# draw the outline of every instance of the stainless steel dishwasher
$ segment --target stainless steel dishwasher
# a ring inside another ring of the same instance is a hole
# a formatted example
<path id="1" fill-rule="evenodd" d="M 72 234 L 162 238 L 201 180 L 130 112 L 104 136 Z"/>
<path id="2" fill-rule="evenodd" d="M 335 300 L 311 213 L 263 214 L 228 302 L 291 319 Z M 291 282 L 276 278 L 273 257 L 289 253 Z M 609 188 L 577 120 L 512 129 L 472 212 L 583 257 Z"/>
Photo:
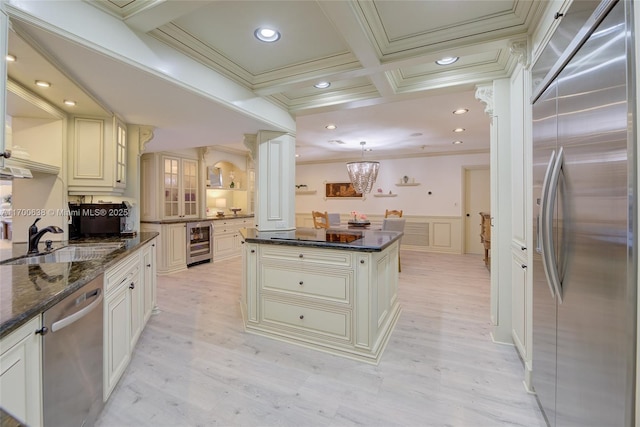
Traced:
<path id="1" fill-rule="evenodd" d="M 94 424 L 103 407 L 103 277 L 99 276 L 45 312 L 43 318 L 43 329 L 39 332 L 43 334 L 43 409 L 44 426 L 55 427 L 59 426 L 72 427 L 90 426 Z"/>

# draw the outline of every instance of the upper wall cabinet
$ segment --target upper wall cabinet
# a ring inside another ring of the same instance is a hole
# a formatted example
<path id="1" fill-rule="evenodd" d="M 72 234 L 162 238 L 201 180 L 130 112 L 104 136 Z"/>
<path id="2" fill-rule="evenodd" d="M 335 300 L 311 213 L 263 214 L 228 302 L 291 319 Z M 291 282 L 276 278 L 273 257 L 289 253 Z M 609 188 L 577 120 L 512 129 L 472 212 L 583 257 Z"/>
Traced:
<path id="1" fill-rule="evenodd" d="M 170 153 L 150 153 L 142 155 L 141 162 L 141 220 L 167 220 L 199 217 L 199 161 L 194 158 L 190 158 Z"/>
<path id="2" fill-rule="evenodd" d="M 68 191 L 70 195 L 122 195 L 126 186 L 126 160 L 127 129 L 125 124 L 114 116 L 113 118 L 74 117 L 71 124 L 69 151 L 69 184 Z"/>

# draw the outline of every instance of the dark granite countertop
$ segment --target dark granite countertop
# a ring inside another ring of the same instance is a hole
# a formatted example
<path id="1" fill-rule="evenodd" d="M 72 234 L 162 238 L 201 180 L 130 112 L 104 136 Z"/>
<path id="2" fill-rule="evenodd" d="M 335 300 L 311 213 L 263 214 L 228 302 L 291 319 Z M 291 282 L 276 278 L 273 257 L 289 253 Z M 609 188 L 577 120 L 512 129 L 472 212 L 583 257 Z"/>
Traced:
<path id="1" fill-rule="evenodd" d="M 255 216 L 252 214 L 242 214 L 236 215 L 230 214 L 222 217 L 215 216 L 211 217 L 199 218 L 189 218 L 187 219 L 183 218 L 179 219 L 161 220 L 141 220 L 140 223 L 161 224 L 186 223 L 191 222 L 195 222 L 212 221 L 229 219 L 248 218 L 252 218 Z"/>
<path id="2" fill-rule="evenodd" d="M 94 238 L 74 240 L 70 242 L 54 242 L 54 249 L 70 244 L 87 243 L 124 242 L 124 247 L 100 258 L 87 261 L 67 262 L 20 265 L 0 264 L 0 339 L 16 329 L 34 316 L 46 310 L 73 292 L 103 273 L 109 267 L 139 248 L 159 234 L 155 232 L 142 232 L 131 238 L 114 237 L 98 239 Z M 13 257 L 23 256 L 27 250 L 27 245 L 13 243 Z"/>
<path id="3" fill-rule="evenodd" d="M 401 238 L 404 233 L 392 231 L 372 230 L 361 230 L 338 228 L 321 229 L 305 228 L 299 228 L 294 230 L 261 232 L 253 228 L 248 228 L 241 232 L 246 242 L 251 243 L 269 244 L 332 249 L 344 249 L 363 252 L 380 252 L 397 240 Z"/>

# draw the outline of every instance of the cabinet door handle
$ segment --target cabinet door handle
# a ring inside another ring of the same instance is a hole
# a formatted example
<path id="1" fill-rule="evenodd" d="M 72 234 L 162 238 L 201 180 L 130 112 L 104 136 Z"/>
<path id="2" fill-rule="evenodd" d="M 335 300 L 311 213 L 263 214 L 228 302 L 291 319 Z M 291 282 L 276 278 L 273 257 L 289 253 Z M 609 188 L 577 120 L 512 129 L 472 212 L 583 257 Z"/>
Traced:
<path id="1" fill-rule="evenodd" d="M 365 263 L 365 260 L 360 260 L 360 263 L 363 264 Z"/>
<path id="2" fill-rule="evenodd" d="M 134 283 L 133 282 L 129 285 L 129 289 L 134 289 L 135 287 Z"/>
<path id="3" fill-rule="evenodd" d="M 42 326 L 42 328 L 36 330 L 35 333 L 35 334 L 39 334 L 43 336 L 47 334 L 49 330 L 47 326 Z"/>
<path id="4" fill-rule="evenodd" d="M 254 251 L 253 249 L 249 252 L 254 253 L 255 253 L 255 249 Z"/>
<path id="5" fill-rule="evenodd" d="M 303 281 L 301 281 L 300 280 L 299 285 L 303 285 Z"/>
<path id="6" fill-rule="evenodd" d="M 305 256 L 303 254 L 299 254 L 299 258 L 303 258 Z"/>
<path id="7" fill-rule="evenodd" d="M 147 267 L 151 267 L 151 264 L 147 264 Z"/>
<path id="8" fill-rule="evenodd" d="M 304 315 L 300 315 L 299 317 L 302 321 L 304 319 Z"/>
<path id="9" fill-rule="evenodd" d="M 521 264 L 521 268 L 524 269 L 528 268 L 527 267 L 527 265 L 525 264 Z"/>
<path id="10" fill-rule="evenodd" d="M 520 250 L 521 249 L 523 251 L 525 251 L 527 249 L 526 246 L 521 246 Z"/>

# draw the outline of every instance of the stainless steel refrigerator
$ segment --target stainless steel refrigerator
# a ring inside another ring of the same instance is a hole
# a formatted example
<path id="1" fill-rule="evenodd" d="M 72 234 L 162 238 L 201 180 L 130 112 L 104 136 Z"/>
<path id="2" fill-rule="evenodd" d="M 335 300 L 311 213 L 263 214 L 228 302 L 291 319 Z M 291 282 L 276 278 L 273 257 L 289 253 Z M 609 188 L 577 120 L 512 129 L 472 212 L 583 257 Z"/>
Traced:
<path id="1" fill-rule="evenodd" d="M 605 1 L 599 4 L 550 68 L 534 89 L 533 102 L 533 234 L 535 247 L 533 269 L 533 360 L 532 383 L 548 424 L 552 426 L 630 426 L 634 424 L 636 327 L 637 236 L 636 141 L 636 112 L 632 1 Z M 533 77 L 541 71 L 534 64 Z"/>

